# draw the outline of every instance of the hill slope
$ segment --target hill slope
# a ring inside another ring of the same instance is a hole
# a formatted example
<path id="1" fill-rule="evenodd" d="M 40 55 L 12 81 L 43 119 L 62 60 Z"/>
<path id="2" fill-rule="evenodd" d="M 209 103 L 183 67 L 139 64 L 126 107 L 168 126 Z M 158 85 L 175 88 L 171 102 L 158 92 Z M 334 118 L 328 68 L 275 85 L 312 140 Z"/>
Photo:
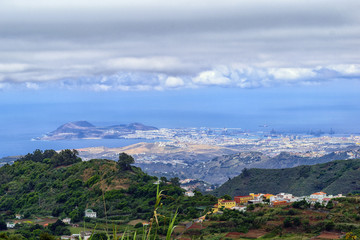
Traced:
<path id="1" fill-rule="evenodd" d="M 118 163 L 110 160 L 91 160 L 83 163 L 76 155 L 76 151 L 64 150 L 58 154 L 52 150 L 41 151 L 37 150 L 32 154 L 28 154 L 11 165 L 5 165 L 0 168 L 0 211 L 7 211 L 9 215 L 19 213 L 26 215 L 49 215 L 72 218 L 74 222 L 82 220 L 85 209 L 90 208 L 96 211 L 99 217 L 104 217 L 104 198 L 107 205 L 107 214 L 110 219 L 125 220 L 136 218 L 148 218 L 153 207 L 153 203 L 156 193 L 156 186 L 152 183 L 157 179 L 142 172 L 140 168 L 130 167 L 124 170 Z M 184 193 L 178 186 L 168 186 L 173 196 L 180 196 Z"/>
<path id="2" fill-rule="evenodd" d="M 264 168 L 268 169 L 289 168 L 304 165 L 311 165 L 328 162 L 335 160 L 340 160 L 360 157 L 360 148 L 350 150 L 346 150 L 329 153 L 319 157 L 312 157 L 300 156 L 297 154 L 289 152 L 283 152 L 273 157 L 268 156 L 259 152 L 245 152 L 217 157 L 213 159 L 205 164 L 200 164 L 187 170 L 187 172 L 192 174 L 193 177 L 212 183 L 223 183 L 229 179 L 239 175 L 244 168 Z"/>
<path id="3" fill-rule="evenodd" d="M 59 152 L 52 150 L 37 150 L 21 158 L 11 165 L 7 164 L 0 168 L 0 212 L 14 218 L 14 214 L 20 213 L 27 217 L 31 215 L 40 216 L 46 216 L 50 215 L 61 218 L 70 217 L 73 222 L 83 221 L 85 209 L 89 208 L 97 212 L 97 221 L 111 221 L 116 224 L 128 222 L 135 219 L 149 220 L 153 213 L 155 202 L 155 198 L 158 186 L 164 195 L 162 200 L 163 206 L 158 212 L 165 215 L 172 214 L 179 207 L 179 220 L 200 217 L 204 209 L 196 209 L 197 206 L 212 206 L 218 201 L 214 196 L 204 195 L 198 192 L 191 198 L 184 196 L 184 190 L 180 188 L 179 179 L 162 180 L 158 185 L 153 183 L 158 179 L 144 173 L 140 168 L 132 166 L 133 158 L 125 153 L 120 155 L 118 162 L 102 159 L 95 159 L 84 162 L 77 156 L 77 150 L 67 150 Z"/>
<path id="4" fill-rule="evenodd" d="M 350 160 L 342 160 L 309 166 L 300 166 L 292 168 L 282 169 L 244 169 L 240 175 L 228 181 L 214 191 L 214 194 L 220 196 L 220 195 L 229 194 L 232 196 L 239 195 L 245 195 L 251 192 L 277 193 L 282 192 L 288 192 L 297 195 L 297 196 L 308 195 L 314 192 L 323 191 L 329 194 L 359 192 L 360 190 L 360 159 L 354 159 Z"/>

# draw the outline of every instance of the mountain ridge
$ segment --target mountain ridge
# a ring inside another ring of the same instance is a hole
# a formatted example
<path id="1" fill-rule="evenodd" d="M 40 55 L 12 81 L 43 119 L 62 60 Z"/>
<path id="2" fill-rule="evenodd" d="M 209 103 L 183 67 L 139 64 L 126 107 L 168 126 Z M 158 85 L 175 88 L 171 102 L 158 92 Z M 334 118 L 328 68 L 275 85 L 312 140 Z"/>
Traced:
<path id="1" fill-rule="evenodd" d="M 216 195 L 220 196 L 224 194 L 228 194 L 232 196 L 239 195 L 246 195 L 252 192 L 262 192 L 275 194 L 281 192 L 288 192 L 299 196 L 308 195 L 314 192 L 322 191 L 331 194 L 343 193 L 343 194 L 360 192 L 360 159 L 352 159 L 348 160 L 338 160 L 320 164 L 299 166 L 292 168 L 270 169 L 262 169 L 258 168 L 248 169 L 244 169 L 241 174 L 229 180 L 213 192 Z"/>

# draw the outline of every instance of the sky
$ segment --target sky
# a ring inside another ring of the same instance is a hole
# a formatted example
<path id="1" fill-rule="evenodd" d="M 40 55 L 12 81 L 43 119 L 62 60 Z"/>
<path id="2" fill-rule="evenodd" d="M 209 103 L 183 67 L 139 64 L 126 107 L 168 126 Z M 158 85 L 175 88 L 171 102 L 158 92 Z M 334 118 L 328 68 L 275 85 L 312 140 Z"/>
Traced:
<path id="1" fill-rule="evenodd" d="M 334 128 L 360 132 L 356 118 L 360 117 L 358 89 L 360 84 L 360 2 L 356 0 L 333 1 L 287 0 L 232 0 L 214 1 L 160 0 L 156 1 L 140 0 L 126 1 L 104 0 L 100 1 L 66 0 L 0 0 L 0 122 L 5 130 L 13 127 L 20 129 L 43 126 L 43 131 L 68 121 L 87 120 L 102 123 L 136 121 L 171 127 L 184 126 L 251 127 L 263 122 L 279 127 L 284 126 L 291 128 Z"/>

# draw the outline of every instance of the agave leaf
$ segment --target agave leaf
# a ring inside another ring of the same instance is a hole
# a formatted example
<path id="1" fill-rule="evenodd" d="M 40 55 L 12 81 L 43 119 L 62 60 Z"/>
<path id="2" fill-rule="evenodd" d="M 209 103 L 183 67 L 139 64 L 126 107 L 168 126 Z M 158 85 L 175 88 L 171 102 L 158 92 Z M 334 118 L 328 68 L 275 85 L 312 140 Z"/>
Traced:
<path id="1" fill-rule="evenodd" d="M 125 238 L 126 233 L 127 229 L 127 227 L 122 235 L 121 240 L 124 240 Z"/>
<path id="2" fill-rule="evenodd" d="M 167 230 L 166 240 L 170 240 L 171 238 L 171 236 L 175 228 L 174 224 L 178 213 L 178 209 L 177 209 L 172 220 L 169 224 L 168 231 Z"/>

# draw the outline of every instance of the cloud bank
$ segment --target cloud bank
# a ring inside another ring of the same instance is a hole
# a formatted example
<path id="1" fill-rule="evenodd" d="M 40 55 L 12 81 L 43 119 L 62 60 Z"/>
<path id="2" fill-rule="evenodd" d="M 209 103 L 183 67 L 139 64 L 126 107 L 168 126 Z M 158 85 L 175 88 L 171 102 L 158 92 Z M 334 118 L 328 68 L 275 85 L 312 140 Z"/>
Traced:
<path id="1" fill-rule="evenodd" d="M 360 79 L 360 65 L 332 65 L 324 67 L 308 68 L 256 68 L 237 66 L 222 66 L 209 70 L 203 71 L 193 76 L 186 75 L 174 76 L 168 74 L 153 72 L 119 72 L 115 74 L 83 77 L 79 77 L 75 79 L 64 77 L 59 80 L 51 81 L 36 80 L 32 81 L 9 82 L 5 81 L 0 84 L 0 89 L 9 89 L 14 87 L 31 89 L 52 88 L 72 89 L 98 91 L 143 91 L 156 90 L 160 91 L 169 89 L 210 87 L 253 88 L 284 86 L 309 86 L 323 84 L 330 81 L 341 80 L 344 85 L 348 79 L 355 80 Z"/>
<path id="2" fill-rule="evenodd" d="M 358 11 L 360 4 L 357 0 L 334 1 L 282 0 L 249 0 L 239 1 L 233 0 L 197 2 L 184 0 L 164 1 L 136 0 L 129 2 L 111 0 L 97 1 L 71 1 L 14 0 L 1 2 L 0 13 L 0 89 L 20 88 L 38 89 L 53 87 L 99 90 L 161 90 L 181 88 L 193 88 L 209 86 L 252 88 L 299 84 L 304 85 L 319 84 L 334 80 L 359 79 L 360 19 Z"/>

